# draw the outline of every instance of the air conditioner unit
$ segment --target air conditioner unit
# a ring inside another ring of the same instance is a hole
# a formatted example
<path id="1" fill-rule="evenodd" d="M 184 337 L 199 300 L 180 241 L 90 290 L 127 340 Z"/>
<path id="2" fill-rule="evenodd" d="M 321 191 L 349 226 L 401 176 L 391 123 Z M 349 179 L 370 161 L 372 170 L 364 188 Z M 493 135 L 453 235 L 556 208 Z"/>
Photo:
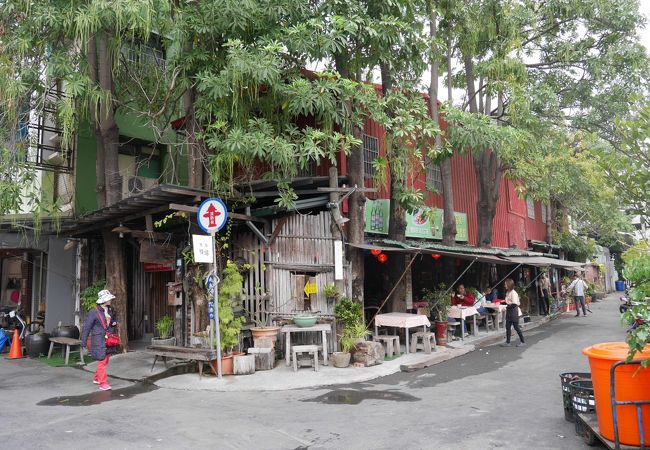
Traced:
<path id="1" fill-rule="evenodd" d="M 122 198 L 127 198 L 148 190 L 152 188 L 158 184 L 158 180 L 154 179 L 137 176 L 130 176 L 126 177 L 122 177 Z"/>

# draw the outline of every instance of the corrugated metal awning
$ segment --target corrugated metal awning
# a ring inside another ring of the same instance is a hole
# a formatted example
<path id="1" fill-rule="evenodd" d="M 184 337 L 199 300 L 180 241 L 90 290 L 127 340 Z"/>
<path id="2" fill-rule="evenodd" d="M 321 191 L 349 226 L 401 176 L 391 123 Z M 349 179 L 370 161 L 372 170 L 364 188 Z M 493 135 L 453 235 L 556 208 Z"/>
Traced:
<path id="1" fill-rule="evenodd" d="M 584 263 L 581 263 L 573 261 L 555 259 L 544 257 L 535 256 L 527 257 L 526 256 L 512 257 L 508 256 L 507 259 L 515 263 L 539 267 L 548 267 L 550 266 L 558 268 L 569 269 L 578 269 L 584 266 Z"/>
<path id="2" fill-rule="evenodd" d="M 439 250 L 430 248 L 410 246 L 405 243 L 399 246 L 395 246 L 383 244 L 368 243 L 358 244 L 346 243 L 352 247 L 370 250 L 374 249 L 378 249 L 384 252 L 396 252 L 414 254 L 439 254 L 443 256 L 447 256 L 465 260 L 508 265 L 513 264 L 513 262 L 504 258 L 487 254 L 481 254 L 477 252 L 471 253 L 455 252 L 448 250 Z"/>

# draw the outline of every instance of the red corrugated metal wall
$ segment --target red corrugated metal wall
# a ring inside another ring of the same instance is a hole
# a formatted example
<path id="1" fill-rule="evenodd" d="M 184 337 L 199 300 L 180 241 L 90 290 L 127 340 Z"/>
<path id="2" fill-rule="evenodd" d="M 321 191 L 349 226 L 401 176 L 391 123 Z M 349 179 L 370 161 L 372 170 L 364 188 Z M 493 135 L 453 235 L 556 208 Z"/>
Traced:
<path id="1" fill-rule="evenodd" d="M 493 237 L 492 246 L 497 247 L 508 247 L 515 246 L 521 249 L 528 247 L 527 240 L 532 239 L 546 241 L 546 227 L 541 221 L 541 209 L 537 202 L 535 220 L 527 218 L 526 201 L 518 196 L 515 187 L 515 183 L 502 178 L 496 215 L 493 227 Z M 454 211 L 466 213 L 468 221 L 468 236 L 470 245 L 477 245 L 477 180 L 471 155 L 456 152 L 452 158 L 452 169 L 454 196 Z M 371 120 L 367 120 L 364 127 L 364 133 L 378 138 L 380 155 L 384 155 L 384 144 L 385 132 L 377 123 Z M 433 207 L 442 208 L 442 195 L 427 192 L 426 197 L 426 204 Z M 423 191 L 426 189 L 426 178 L 424 174 L 420 174 L 415 181 L 415 187 Z M 389 198 L 389 191 L 383 187 L 377 194 L 367 194 L 368 198 Z M 340 164 L 342 176 L 347 174 L 347 162 L 344 157 Z M 373 187 L 372 179 L 366 181 L 366 187 Z"/>

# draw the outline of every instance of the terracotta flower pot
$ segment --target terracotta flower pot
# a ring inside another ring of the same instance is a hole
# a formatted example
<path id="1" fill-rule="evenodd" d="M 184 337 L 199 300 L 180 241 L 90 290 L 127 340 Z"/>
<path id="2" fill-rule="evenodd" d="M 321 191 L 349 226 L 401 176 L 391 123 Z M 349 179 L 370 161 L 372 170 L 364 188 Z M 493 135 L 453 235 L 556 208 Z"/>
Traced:
<path id="1" fill-rule="evenodd" d="M 272 348 L 275 349 L 275 344 L 276 344 L 280 327 L 276 326 L 269 326 L 267 327 L 252 327 L 251 330 L 254 342 L 261 338 L 268 339 L 272 342 Z"/>
<path id="2" fill-rule="evenodd" d="M 221 359 L 221 363 L 222 375 L 233 375 L 234 372 L 233 367 L 233 362 L 234 356 L 244 354 L 239 352 L 233 352 L 228 355 L 223 355 Z M 215 375 L 217 374 L 217 361 L 211 361 L 210 363 L 212 370 Z"/>

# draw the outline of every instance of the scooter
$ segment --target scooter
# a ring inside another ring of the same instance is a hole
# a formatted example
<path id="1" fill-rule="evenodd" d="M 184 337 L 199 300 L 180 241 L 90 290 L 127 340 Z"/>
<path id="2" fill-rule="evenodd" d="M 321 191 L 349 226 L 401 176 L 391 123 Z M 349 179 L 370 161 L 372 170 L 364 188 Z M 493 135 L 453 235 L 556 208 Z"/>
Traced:
<path id="1" fill-rule="evenodd" d="M 0 311 L 0 328 L 5 328 L 5 333 L 7 332 L 6 328 L 13 326 L 20 329 L 19 338 L 21 340 L 23 340 L 25 336 L 27 328 L 26 322 L 22 316 L 22 307 L 19 306 L 15 308 L 11 306 L 4 306 Z"/>

